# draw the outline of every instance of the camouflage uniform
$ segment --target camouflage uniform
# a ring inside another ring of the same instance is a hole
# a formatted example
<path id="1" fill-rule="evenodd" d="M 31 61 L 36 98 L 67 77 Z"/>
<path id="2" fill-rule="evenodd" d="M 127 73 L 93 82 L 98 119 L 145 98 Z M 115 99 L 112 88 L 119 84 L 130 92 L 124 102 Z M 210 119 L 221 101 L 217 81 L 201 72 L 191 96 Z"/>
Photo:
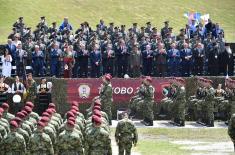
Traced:
<path id="1" fill-rule="evenodd" d="M 201 122 L 204 118 L 205 120 L 205 116 L 203 114 L 203 110 L 205 103 L 206 92 L 206 88 L 199 87 L 197 91 L 196 97 L 195 110 L 195 116 L 198 122 Z"/>
<path id="2" fill-rule="evenodd" d="M 47 134 L 40 131 L 36 130 L 34 134 L 30 137 L 29 146 L 29 153 L 32 155 L 54 155 L 54 151 L 52 143 L 50 138 Z"/>
<path id="3" fill-rule="evenodd" d="M 205 118 L 206 116 L 205 120 L 205 124 L 210 127 L 214 126 L 214 94 L 215 92 L 213 88 L 212 87 L 207 89 L 207 94 L 205 98 Z"/>
<path id="4" fill-rule="evenodd" d="M 4 111 L 3 114 L 3 118 L 5 118 L 8 122 L 14 118 L 15 116 L 12 114 L 6 111 Z"/>
<path id="5" fill-rule="evenodd" d="M 132 144 L 136 144 L 138 140 L 138 136 L 136 128 L 133 122 L 127 118 L 125 118 L 118 122 L 117 128 L 116 126 L 115 138 L 117 143 L 119 147 L 119 155 L 124 155 L 124 151 L 125 151 L 125 155 L 130 155 L 131 153 Z"/>
<path id="6" fill-rule="evenodd" d="M 112 111 L 111 111 L 113 99 L 112 94 L 112 86 L 110 82 L 104 82 L 101 87 L 100 93 L 100 97 L 102 105 L 102 111 L 104 111 L 108 116 L 109 120 L 109 124 L 111 124 L 112 118 Z"/>
<path id="7" fill-rule="evenodd" d="M 29 138 L 30 138 L 28 133 L 26 132 L 28 131 L 26 131 L 21 128 L 17 128 L 16 132 L 23 136 L 25 141 L 26 147 L 27 148 L 29 140 Z"/>
<path id="8" fill-rule="evenodd" d="M 153 113 L 154 96 L 154 91 L 155 91 L 152 85 L 145 85 L 145 89 L 141 90 L 143 89 L 139 90 L 141 91 L 139 92 L 143 94 L 143 101 L 144 102 L 140 103 L 143 110 L 143 114 L 144 120 L 146 123 L 149 123 L 149 125 L 153 125 L 154 114 Z"/>
<path id="9" fill-rule="evenodd" d="M 82 139 L 78 133 L 74 130 L 66 130 L 59 134 L 58 140 L 56 144 L 56 153 L 58 153 L 60 155 L 83 155 L 83 148 Z"/>
<path id="10" fill-rule="evenodd" d="M 176 91 L 175 97 L 173 101 L 173 113 L 174 121 L 175 123 L 181 125 L 179 126 L 184 126 L 185 124 L 185 112 L 186 98 L 185 100 L 186 96 L 185 87 L 181 86 L 177 86 Z"/>
<path id="11" fill-rule="evenodd" d="M 30 81 L 28 79 L 27 83 L 28 82 L 26 89 L 27 93 L 26 101 L 30 101 L 34 103 L 35 102 L 35 98 L 37 93 L 37 85 L 35 81 L 34 80 Z"/>
<path id="12" fill-rule="evenodd" d="M 10 131 L 9 124 L 7 120 L 3 118 L 0 118 L 0 126 L 3 126 L 6 130 L 8 134 Z"/>
<path id="13" fill-rule="evenodd" d="M 54 131 L 51 127 L 47 126 L 45 126 L 43 130 L 43 132 L 47 134 L 47 136 L 48 134 L 51 140 L 52 144 L 53 146 L 56 142 L 56 132 L 54 132 Z"/>
<path id="14" fill-rule="evenodd" d="M 13 132 L 9 133 L 7 137 L 3 140 L 2 145 L 2 149 L 0 150 L 3 150 L 4 154 L 5 155 L 24 155 L 26 151 L 26 145 L 24 137 L 22 135 L 15 131 L 11 131 Z"/>
<path id="15" fill-rule="evenodd" d="M 91 126 L 87 131 L 85 137 L 85 154 L 88 155 L 101 155 L 105 154 L 106 155 L 110 155 L 112 154 L 111 147 L 111 140 L 109 136 L 109 134 L 104 128 L 100 127 Z"/>
<path id="16" fill-rule="evenodd" d="M 234 145 L 234 152 L 235 150 L 235 115 L 234 113 L 231 117 L 230 122 L 229 120 L 228 130 L 228 134 L 230 137 Z"/>

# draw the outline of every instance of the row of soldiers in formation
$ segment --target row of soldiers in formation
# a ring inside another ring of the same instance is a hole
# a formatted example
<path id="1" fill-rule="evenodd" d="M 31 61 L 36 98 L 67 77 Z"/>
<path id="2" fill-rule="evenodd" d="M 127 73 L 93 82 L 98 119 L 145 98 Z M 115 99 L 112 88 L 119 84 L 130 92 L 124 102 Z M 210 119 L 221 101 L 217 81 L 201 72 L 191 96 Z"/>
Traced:
<path id="1" fill-rule="evenodd" d="M 25 107 L 19 112 L 15 116 L 9 113 L 8 112 L 9 105 L 7 103 L 3 103 L 0 109 L 0 153 L 5 155 L 12 154 L 24 155 L 25 154 L 35 155 L 39 154 L 58 155 L 74 155 L 78 154 L 80 155 L 84 154 L 89 155 L 99 155 L 103 154 L 110 155 L 112 154 L 110 131 L 109 122 L 107 114 L 101 110 L 101 104 L 98 96 L 93 101 L 91 106 L 87 111 L 87 119 L 85 119 L 83 114 L 79 112 L 78 103 L 74 101 L 71 104 L 70 110 L 65 114 L 65 118 L 62 119 L 61 115 L 56 112 L 55 104 L 50 103 L 48 109 L 43 113 L 41 117 L 36 113 L 32 111 L 34 104 L 31 102 L 26 102 Z M 137 131 L 133 122 L 128 119 L 128 115 L 124 113 L 124 118 L 118 123 L 115 134 L 115 138 L 119 148 L 119 154 L 123 155 L 126 151 L 126 155 L 130 155 L 132 145 L 137 145 L 138 137 Z"/>
<path id="2" fill-rule="evenodd" d="M 173 124 L 180 126 L 185 126 L 185 116 L 189 115 L 195 119 L 199 124 L 205 125 L 209 127 L 213 127 L 214 125 L 215 114 L 216 114 L 225 121 L 226 124 L 228 124 L 231 117 L 231 115 L 235 113 L 234 95 L 235 87 L 235 81 L 229 78 L 225 78 L 225 90 L 222 89 L 220 83 L 217 89 L 212 88 L 212 81 L 204 78 L 198 78 L 197 81 L 198 88 L 195 96 L 192 96 L 188 99 L 186 98 L 185 81 L 183 78 L 169 78 L 170 86 L 163 89 L 163 94 L 166 96 L 157 107 L 157 110 L 160 114 L 160 110 L 165 111 L 171 119 Z M 131 116 L 134 117 L 137 112 L 142 112 L 144 119 L 143 124 L 152 126 L 154 117 L 153 111 L 154 97 L 154 89 L 151 85 L 151 77 L 146 77 L 143 81 L 139 89 L 131 99 L 130 104 Z"/>
<path id="3" fill-rule="evenodd" d="M 60 77 L 63 73 L 65 67 L 68 68 L 70 77 L 89 77 L 89 66 L 91 66 L 90 77 L 98 77 L 102 74 L 109 73 L 115 76 L 122 77 L 127 74 L 137 78 L 140 74 L 158 76 L 175 75 L 188 76 L 193 73 L 203 75 L 205 70 L 210 75 L 217 75 L 225 71 L 227 66 L 232 70 L 229 61 L 220 61 L 231 57 L 231 50 L 225 47 L 225 42 L 223 36 L 223 31 L 215 35 L 210 32 L 206 33 L 205 37 L 201 37 L 197 34 L 188 37 L 184 28 L 177 37 L 173 35 L 172 28 L 169 27 L 169 22 L 165 21 L 165 25 L 160 34 L 155 27 L 153 29 L 149 21 L 146 28 L 138 29 L 137 23 L 134 23 L 132 28 L 127 32 L 124 25 L 120 29 L 116 27 L 111 23 L 109 28 L 105 28 L 103 20 L 98 26 L 96 31 L 92 31 L 86 21 L 73 35 L 67 17 L 58 31 L 55 22 L 51 28 L 45 30 L 45 16 L 38 25 L 38 30 L 32 35 L 30 29 L 27 33 L 27 39 L 22 39 L 25 35 L 17 33 L 24 29 L 25 25 L 22 17 L 15 25 L 15 31 L 8 37 L 11 39 L 6 47 L 13 58 L 13 62 L 17 62 L 19 69 L 17 75 L 22 73 L 23 60 L 28 65 L 33 66 L 35 76 L 43 76 L 50 67 L 50 75 Z M 213 68 L 220 67 L 219 72 Z M 67 61 L 67 58 L 71 58 L 71 61 Z"/>

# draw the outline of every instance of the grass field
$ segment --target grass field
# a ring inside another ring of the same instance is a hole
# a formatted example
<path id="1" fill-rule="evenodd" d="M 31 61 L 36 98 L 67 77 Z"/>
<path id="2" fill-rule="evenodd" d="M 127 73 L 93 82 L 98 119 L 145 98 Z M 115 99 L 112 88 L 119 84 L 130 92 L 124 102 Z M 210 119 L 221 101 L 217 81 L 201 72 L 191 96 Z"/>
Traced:
<path id="1" fill-rule="evenodd" d="M 132 22 L 137 22 L 141 25 L 145 25 L 146 21 L 150 21 L 159 29 L 162 27 L 165 20 L 170 20 L 170 25 L 176 29 L 172 30 L 177 34 L 180 28 L 184 26 L 187 20 L 183 15 L 186 12 L 192 11 L 199 12 L 203 14 L 209 13 L 213 21 L 220 23 L 224 29 L 226 34 L 226 40 L 230 42 L 235 42 L 235 0 L 168 0 L 166 1 L 160 0 L 91 0 L 19 0 L 0 0 L 0 43 L 6 42 L 6 38 L 11 31 L 12 25 L 19 16 L 24 16 L 26 24 L 34 29 L 39 20 L 40 16 L 45 15 L 49 24 L 54 20 L 61 24 L 63 17 L 68 16 L 74 28 L 77 28 L 82 21 L 87 21 L 94 27 L 98 22 L 100 18 L 104 19 L 107 24 L 112 21 L 117 25 L 124 24 L 130 26 Z"/>
<path id="2" fill-rule="evenodd" d="M 185 128 L 178 129 L 174 129 L 158 128 L 146 129 L 140 128 L 142 129 L 138 129 L 139 134 L 139 138 L 140 140 L 137 146 L 137 147 L 133 149 L 138 152 L 142 155 L 156 155 L 160 154 L 165 155 L 188 155 L 194 153 L 204 154 L 208 153 L 207 151 L 187 150 L 182 149 L 180 148 L 184 146 L 182 145 L 178 145 L 171 142 L 176 141 L 184 141 L 199 142 L 197 141 L 210 143 L 217 142 L 226 142 L 230 141 L 230 140 L 227 134 L 227 129 L 183 129 Z"/>

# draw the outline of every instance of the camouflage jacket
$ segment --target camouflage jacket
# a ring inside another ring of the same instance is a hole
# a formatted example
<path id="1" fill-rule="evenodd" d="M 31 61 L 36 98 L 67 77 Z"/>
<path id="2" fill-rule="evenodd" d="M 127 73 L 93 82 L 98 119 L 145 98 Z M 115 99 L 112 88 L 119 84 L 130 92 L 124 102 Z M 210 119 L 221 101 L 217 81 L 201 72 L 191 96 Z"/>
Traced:
<path id="1" fill-rule="evenodd" d="M 4 111 L 3 115 L 3 119 L 4 117 L 8 122 L 15 117 L 14 115 L 5 111 Z"/>
<path id="2" fill-rule="evenodd" d="M 30 137 L 29 146 L 28 146 L 30 154 L 33 155 L 54 155 L 54 151 L 52 143 L 50 137 L 45 133 L 41 132 L 37 130 L 36 130 L 34 134 Z"/>
<path id="3" fill-rule="evenodd" d="M 131 143 L 134 142 L 132 143 L 137 143 L 138 139 L 138 135 L 137 130 L 133 122 L 127 118 L 125 118 L 120 121 L 119 121 L 117 125 L 115 134 L 115 138 L 118 143 L 129 143 L 127 142 Z"/>
<path id="4" fill-rule="evenodd" d="M 112 87 L 111 83 L 104 83 L 101 85 L 100 94 L 101 103 L 103 100 L 103 102 L 106 101 L 112 101 L 113 100 L 112 91 Z"/>

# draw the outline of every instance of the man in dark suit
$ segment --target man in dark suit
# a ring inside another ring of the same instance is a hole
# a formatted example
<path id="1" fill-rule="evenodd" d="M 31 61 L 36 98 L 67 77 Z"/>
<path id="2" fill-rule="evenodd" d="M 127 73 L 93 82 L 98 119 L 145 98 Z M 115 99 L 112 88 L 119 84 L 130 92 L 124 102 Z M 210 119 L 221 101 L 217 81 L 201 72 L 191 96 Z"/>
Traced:
<path id="1" fill-rule="evenodd" d="M 97 44 L 93 47 L 93 51 L 90 53 L 91 67 L 91 77 L 94 78 L 99 78 L 100 76 L 100 72 L 101 60 L 102 56 L 101 58 L 101 52 L 99 50 L 99 46 Z"/>
<path id="2" fill-rule="evenodd" d="M 167 53 L 169 60 L 168 59 L 169 74 L 168 72 L 169 76 L 177 76 L 179 75 L 180 59 L 180 53 L 178 49 L 176 49 L 176 45 L 177 44 L 173 43 L 171 44 L 171 48 Z"/>
<path id="3" fill-rule="evenodd" d="M 107 47 L 108 48 L 104 51 L 102 57 L 103 55 L 103 64 L 104 74 L 108 74 L 108 73 L 112 75 L 113 77 L 114 63 L 115 54 L 114 51 L 112 49 L 112 44 L 108 44 Z"/>
<path id="4" fill-rule="evenodd" d="M 24 70 L 26 65 L 27 53 L 26 51 L 22 49 L 22 45 L 20 44 L 18 44 L 16 52 L 16 60 L 17 74 L 18 76 L 22 76 L 24 74 Z"/>
<path id="5" fill-rule="evenodd" d="M 158 73 L 154 76 L 161 76 L 159 77 L 166 76 L 167 66 L 167 53 L 165 49 L 164 48 L 164 43 L 163 45 L 162 43 L 158 45 L 158 49 L 154 52 L 154 59 L 156 66 L 157 71 L 155 72 Z"/>
<path id="6" fill-rule="evenodd" d="M 86 51 L 85 43 L 81 43 L 80 46 L 80 48 L 78 52 L 77 51 L 77 56 L 75 58 L 76 63 L 78 63 L 78 77 L 80 78 L 85 77 L 85 79 L 88 75 L 88 63 L 89 53 L 87 49 Z"/>
<path id="7" fill-rule="evenodd" d="M 148 45 L 146 47 L 146 51 L 145 49 L 142 53 L 143 70 L 143 75 L 148 76 L 150 76 L 152 72 L 153 62 L 153 50 L 152 52 L 151 47 L 152 46 Z"/>
<path id="8" fill-rule="evenodd" d="M 12 65 L 14 66 L 15 65 L 16 53 L 16 46 L 13 44 L 11 39 L 8 39 L 7 44 L 6 43 L 5 47 L 9 52 L 9 53 L 12 57 Z"/>
<path id="9" fill-rule="evenodd" d="M 187 43 L 184 43 L 184 47 L 180 52 L 180 56 L 182 60 L 181 63 L 181 75 L 184 76 L 189 76 L 191 75 L 192 67 L 192 52 Z"/>
<path id="10" fill-rule="evenodd" d="M 194 68 L 195 75 L 202 75 L 203 73 L 204 59 L 205 55 L 205 51 L 202 44 L 200 43 L 198 43 L 196 47 L 193 51 L 193 56 L 194 66 L 193 64 Z"/>
<path id="11" fill-rule="evenodd" d="M 130 54 L 130 52 L 128 50 L 124 40 L 122 38 L 119 42 L 117 47 L 116 48 L 115 53 L 117 60 L 116 58 L 117 71 L 118 77 L 123 77 L 126 73 L 127 75 L 128 62 Z"/>

